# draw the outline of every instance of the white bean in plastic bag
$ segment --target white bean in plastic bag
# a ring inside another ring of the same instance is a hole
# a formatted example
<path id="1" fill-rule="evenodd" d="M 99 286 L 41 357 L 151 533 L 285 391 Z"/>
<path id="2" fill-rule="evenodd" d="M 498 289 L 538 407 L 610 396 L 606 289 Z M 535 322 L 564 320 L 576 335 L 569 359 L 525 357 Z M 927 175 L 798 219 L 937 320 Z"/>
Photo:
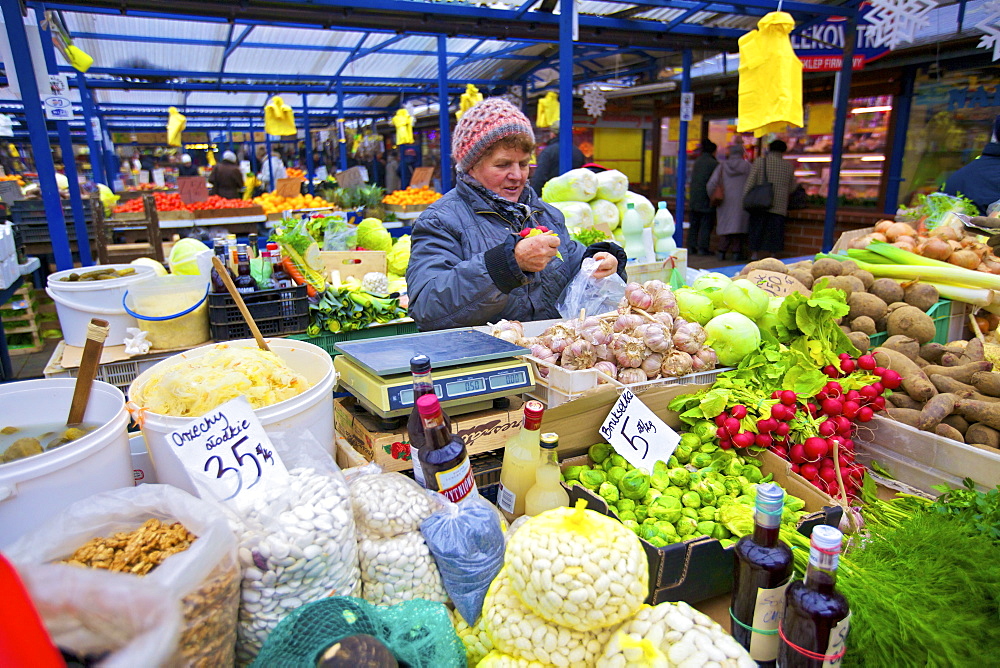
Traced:
<path id="1" fill-rule="evenodd" d="M 374 604 L 390 605 L 413 599 L 420 598 L 438 602 L 447 602 L 448 596 L 434 560 L 421 533 L 417 531 L 399 535 L 391 538 L 382 538 L 362 536 L 359 544 L 362 586 L 362 598 Z"/>
<path id="2" fill-rule="evenodd" d="M 386 538 L 420 530 L 421 522 L 432 514 L 436 509 L 432 504 L 427 492 L 411 479 L 399 473 L 382 473 L 375 475 L 360 475 L 351 479 L 350 484 L 355 521 L 359 532 L 369 536 Z"/>

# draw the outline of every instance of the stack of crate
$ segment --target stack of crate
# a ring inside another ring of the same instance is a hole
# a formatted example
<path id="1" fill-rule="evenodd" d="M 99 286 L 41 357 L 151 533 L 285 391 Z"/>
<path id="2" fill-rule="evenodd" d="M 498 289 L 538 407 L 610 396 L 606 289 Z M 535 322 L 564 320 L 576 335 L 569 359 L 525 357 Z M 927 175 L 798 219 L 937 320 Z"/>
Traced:
<path id="1" fill-rule="evenodd" d="M 8 339 L 10 355 L 27 354 L 41 351 L 44 347 L 39 331 L 40 326 L 37 316 L 37 307 L 32 288 L 26 285 L 17 290 L 11 300 L 0 307 L 0 318 L 3 322 L 4 332 Z M 25 343 L 21 344 L 10 340 L 15 335 L 24 335 Z M 26 341 L 30 335 L 30 342 Z"/>

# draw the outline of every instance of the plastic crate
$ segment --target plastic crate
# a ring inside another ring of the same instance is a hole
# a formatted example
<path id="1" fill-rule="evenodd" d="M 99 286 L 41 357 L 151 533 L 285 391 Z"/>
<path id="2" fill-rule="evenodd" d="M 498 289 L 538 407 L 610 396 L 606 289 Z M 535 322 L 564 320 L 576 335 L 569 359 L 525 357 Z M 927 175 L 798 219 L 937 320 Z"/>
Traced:
<path id="1" fill-rule="evenodd" d="M 309 305 L 306 285 L 289 288 L 259 291 L 242 295 L 245 303 L 258 328 L 263 336 L 277 336 L 305 332 L 309 323 Z M 209 295 L 209 319 L 212 338 L 219 342 L 253 336 L 236 303 L 228 293 L 214 293 Z"/>
<path id="2" fill-rule="evenodd" d="M 10 218 L 19 231 L 22 243 L 46 243 L 50 241 L 48 222 L 44 207 L 44 203 L 40 200 L 20 200 L 12 204 L 10 208 Z M 62 205 L 64 218 L 69 242 L 77 241 L 72 208 L 70 201 L 64 201 Z M 88 235 L 92 237 L 92 228 L 93 218 L 89 203 L 85 201 L 84 212 L 84 219 L 88 231 Z"/>
<path id="3" fill-rule="evenodd" d="M 655 279 L 668 283 L 673 269 L 677 267 L 682 277 L 686 276 L 686 272 L 688 264 L 688 249 L 679 248 L 672 253 L 672 257 L 665 260 L 648 263 L 631 263 L 626 266 L 626 271 L 629 281 L 641 283 Z"/>
<path id="4" fill-rule="evenodd" d="M 936 332 L 932 342 L 946 344 L 951 341 L 963 338 L 963 334 L 968 315 L 971 311 L 971 306 L 965 303 L 941 299 L 926 312 L 934 321 Z M 870 350 L 882 345 L 888 337 L 887 332 L 880 332 L 870 336 Z"/>
<path id="5" fill-rule="evenodd" d="M 96 379 L 114 385 L 127 395 L 128 389 L 132 383 L 139 375 L 159 362 L 173 356 L 175 352 L 149 355 L 121 361 L 100 364 L 97 371 Z M 79 368 L 63 368 L 60 363 L 62 359 L 66 343 L 60 341 L 43 372 L 46 378 L 77 378 Z"/>
<path id="6" fill-rule="evenodd" d="M 358 330 L 337 333 L 325 332 L 314 338 L 304 334 L 298 334 L 288 337 L 294 339 L 309 342 L 326 350 L 332 357 L 341 354 L 334 347 L 337 343 L 349 341 L 395 336 L 405 334 L 417 333 L 417 327 L 414 321 L 408 318 L 404 320 L 382 324 L 377 324 Z"/>

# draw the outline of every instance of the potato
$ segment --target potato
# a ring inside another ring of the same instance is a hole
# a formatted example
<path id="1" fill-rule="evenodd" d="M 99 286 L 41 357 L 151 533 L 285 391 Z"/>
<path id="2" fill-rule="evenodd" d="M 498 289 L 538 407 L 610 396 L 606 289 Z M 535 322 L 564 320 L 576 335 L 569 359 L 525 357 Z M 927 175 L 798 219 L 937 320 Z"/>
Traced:
<path id="1" fill-rule="evenodd" d="M 788 268 L 784 263 L 777 259 L 772 257 L 768 257 L 757 261 L 757 269 L 779 273 L 788 273 Z"/>
<path id="2" fill-rule="evenodd" d="M 921 283 L 915 283 L 905 288 L 903 300 L 908 304 L 920 309 L 925 312 L 929 310 L 940 298 L 938 290 L 934 286 Z"/>
<path id="3" fill-rule="evenodd" d="M 937 425 L 933 430 L 935 434 L 953 440 L 964 443 L 965 441 L 963 434 L 949 425 L 942 422 Z"/>
<path id="4" fill-rule="evenodd" d="M 963 352 L 963 356 L 967 361 L 972 362 L 982 361 L 986 359 L 985 354 L 985 348 L 982 340 L 977 337 L 970 340 L 965 347 Z"/>
<path id="5" fill-rule="evenodd" d="M 914 361 L 918 357 L 919 349 L 919 345 L 914 339 L 901 335 L 895 335 L 889 337 L 883 344 L 884 347 L 894 350 L 903 354 L 909 359 Z"/>
<path id="6" fill-rule="evenodd" d="M 799 281 L 808 288 L 812 288 L 814 281 L 813 277 L 810 271 L 803 269 L 793 269 L 788 272 L 788 275 Z"/>
<path id="7" fill-rule="evenodd" d="M 898 422 L 917 428 L 921 415 L 920 411 L 902 408 L 888 408 L 886 412 L 890 418 Z"/>
<path id="8" fill-rule="evenodd" d="M 994 429 L 1000 429 L 1000 407 L 996 403 L 977 401 L 970 399 L 959 399 L 956 403 L 955 410 L 964 417 L 971 422 L 979 422 Z"/>
<path id="9" fill-rule="evenodd" d="M 870 318 L 877 323 L 886 316 L 887 306 L 884 301 L 873 295 L 861 292 L 856 292 L 849 297 L 848 302 L 850 307 L 849 318 L 851 320 L 859 317 L 866 316 Z"/>
<path id="10" fill-rule="evenodd" d="M 985 445 L 994 448 L 1000 448 L 1000 433 L 995 429 L 980 423 L 969 425 L 969 427 L 965 435 L 965 443 L 975 443 Z"/>
<path id="11" fill-rule="evenodd" d="M 935 365 L 930 365 L 924 368 L 924 373 L 929 376 L 934 375 L 940 375 L 957 380 L 962 383 L 969 384 L 976 373 L 990 371 L 993 363 L 984 361 L 982 362 L 972 362 L 956 367 L 947 367 Z"/>
<path id="12" fill-rule="evenodd" d="M 829 258 L 824 258 L 814 262 L 811 272 L 815 280 L 824 276 L 840 276 L 843 272 L 842 262 Z"/>
<path id="13" fill-rule="evenodd" d="M 896 310 L 903 307 L 908 306 L 904 301 L 893 302 L 888 304 L 887 311 L 887 316 L 894 312 Z"/>
<path id="14" fill-rule="evenodd" d="M 875 348 L 875 355 L 878 363 L 899 373 L 902 379 L 902 387 L 910 397 L 918 401 L 925 402 L 938 393 L 937 389 L 924 372 L 913 361 L 897 351 L 883 347 Z"/>
<path id="15" fill-rule="evenodd" d="M 921 411 L 925 403 L 916 401 L 904 392 L 894 392 L 888 397 L 887 401 L 893 406 L 900 408 L 905 408 Z"/>
<path id="16" fill-rule="evenodd" d="M 847 275 L 859 270 L 857 264 L 852 260 L 845 260 L 840 262 L 842 270 L 842 275 Z"/>
<path id="17" fill-rule="evenodd" d="M 872 335 L 877 333 L 874 320 L 867 316 L 861 316 L 851 321 L 851 327 L 853 331 L 862 332 L 868 335 Z"/>
<path id="18" fill-rule="evenodd" d="M 940 362 L 941 358 L 945 351 L 945 347 L 939 343 L 931 342 L 921 346 L 919 354 L 921 358 L 931 363 L 936 364 Z"/>
<path id="19" fill-rule="evenodd" d="M 887 319 L 887 331 L 890 336 L 898 334 L 907 336 L 915 339 L 921 344 L 930 342 L 936 334 L 936 328 L 934 322 L 926 313 L 915 307 L 907 305 L 892 312 Z"/>
<path id="20" fill-rule="evenodd" d="M 983 394 L 996 397 L 1000 397 L 1000 374 L 988 370 L 974 373 L 970 380 L 972 385 Z"/>
<path id="21" fill-rule="evenodd" d="M 1000 403 L 1000 398 L 995 398 L 980 394 L 971 386 L 961 382 L 955 379 L 937 374 L 931 374 L 929 378 L 932 384 L 936 387 L 939 392 L 945 392 L 954 394 L 960 397 L 986 403 Z"/>
<path id="22" fill-rule="evenodd" d="M 862 354 L 867 353 L 870 348 L 870 339 L 868 335 L 862 332 L 851 331 L 847 333 L 848 338 L 851 342 Z"/>
<path id="23" fill-rule="evenodd" d="M 851 272 L 851 275 L 862 281 L 866 291 L 870 289 L 875 280 L 874 275 L 865 270 L 858 269 Z"/>
<path id="24" fill-rule="evenodd" d="M 880 278 L 875 280 L 868 292 L 878 297 L 888 304 L 895 302 L 901 302 L 904 298 L 904 290 L 897 282 L 892 279 L 886 278 Z"/>
<path id="25" fill-rule="evenodd" d="M 855 292 L 864 292 L 864 285 L 858 278 L 848 275 L 843 275 L 829 278 L 828 287 L 842 290 L 848 298 Z"/>

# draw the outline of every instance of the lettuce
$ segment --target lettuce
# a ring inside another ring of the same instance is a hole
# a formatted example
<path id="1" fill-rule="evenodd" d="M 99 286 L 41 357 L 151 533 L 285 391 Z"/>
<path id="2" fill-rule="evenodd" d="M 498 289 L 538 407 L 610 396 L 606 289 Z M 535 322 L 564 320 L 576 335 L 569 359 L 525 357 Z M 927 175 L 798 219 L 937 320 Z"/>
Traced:
<path id="1" fill-rule="evenodd" d="M 542 189 L 542 200 L 548 203 L 577 201 L 578 202 L 588 202 L 596 196 L 598 188 L 598 182 L 595 174 L 589 170 L 580 168 L 569 171 L 546 182 Z"/>
<path id="2" fill-rule="evenodd" d="M 595 222 L 606 224 L 611 231 L 617 228 L 620 223 L 620 217 L 618 209 L 614 202 L 604 199 L 599 198 L 588 202 L 592 211 Z"/>

